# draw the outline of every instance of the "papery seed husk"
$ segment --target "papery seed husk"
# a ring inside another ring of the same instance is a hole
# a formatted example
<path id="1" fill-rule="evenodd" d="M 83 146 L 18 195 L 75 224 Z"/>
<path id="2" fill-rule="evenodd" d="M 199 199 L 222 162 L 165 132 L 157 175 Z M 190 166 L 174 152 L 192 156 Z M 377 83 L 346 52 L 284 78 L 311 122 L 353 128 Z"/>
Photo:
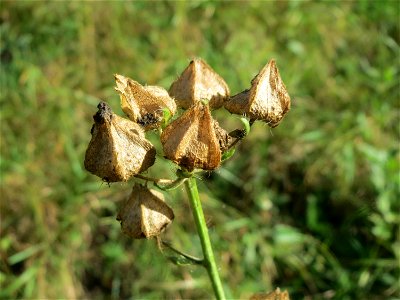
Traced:
<path id="1" fill-rule="evenodd" d="M 197 102 L 204 100 L 209 100 L 209 104 L 212 109 L 220 108 L 229 97 L 230 92 L 228 86 L 222 77 L 217 74 L 205 61 L 199 58 L 196 58 L 191 61 L 186 69 L 185 69 L 177 80 L 173 82 L 169 90 L 170 96 L 174 98 L 177 104 L 177 106 L 182 108 L 187 109 Z"/>
<path id="2" fill-rule="evenodd" d="M 230 98 L 224 105 L 226 109 L 232 113 L 243 115 L 245 115 L 252 120 L 261 120 L 267 123 L 271 127 L 276 127 L 290 108 L 290 97 L 284 84 L 280 76 L 278 68 L 276 66 L 275 60 L 271 60 L 259 73 L 251 82 L 251 88 L 240 93 Z"/>
<path id="3" fill-rule="evenodd" d="M 173 116 L 176 112 L 176 106 L 175 102 L 164 88 L 157 86 L 143 86 L 137 82 L 127 77 L 121 75 L 115 74 L 116 84 L 116 90 L 120 95 L 122 111 L 133 121 L 138 123 L 147 130 L 155 128 L 159 126 L 163 117 L 163 109 L 167 108 Z"/>
<path id="4" fill-rule="evenodd" d="M 212 120 L 214 121 L 214 129 L 217 140 L 218 140 L 221 152 L 222 153 L 223 153 L 228 150 L 230 146 L 234 139 L 222 128 L 216 120 Z"/>
<path id="5" fill-rule="evenodd" d="M 149 189 L 143 186 L 136 184 L 133 188 L 131 194 L 121 207 L 117 216 L 117 220 L 121 221 L 121 229 L 123 233 L 135 239 L 146 238 L 157 236 L 171 223 L 174 218 L 174 214 L 172 210 L 165 202 L 163 194 L 157 191 Z"/>
<path id="6" fill-rule="evenodd" d="M 148 141 L 145 138 L 143 129 L 137 124 L 129 120 L 120 117 L 114 114 L 111 109 L 105 102 L 101 102 L 98 106 L 99 110 L 93 117 L 95 121 L 91 131 L 92 137 L 85 154 L 85 159 L 84 163 L 86 170 L 108 182 L 126 181 L 133 176 L 144 171 L 154 164 L 155 160 L 156 151 L 152 144 Z"/>
<path id="7" fill-rule="evenodd" d="M 214 121 L 211 116 L 208 106 L 199 102 L 186 111 L 185 113 L 166 127 L 161 136 L 161 140 L 164 150 L 165 156 L 190 172 L 196 168 L 206 170 L 214 170 L 220 165 L 221 159 L 221 152 L 219 142 L 216 136 L 214 126 Z"/>

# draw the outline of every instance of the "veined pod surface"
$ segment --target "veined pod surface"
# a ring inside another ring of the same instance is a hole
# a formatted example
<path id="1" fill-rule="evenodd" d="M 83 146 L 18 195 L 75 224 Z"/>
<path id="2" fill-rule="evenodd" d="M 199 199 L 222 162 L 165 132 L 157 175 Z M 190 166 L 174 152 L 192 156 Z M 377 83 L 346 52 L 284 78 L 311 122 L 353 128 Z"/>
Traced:
<path id="1" fill-rule="evenodd" d="M 92 137 L 90 142 L 86 151 L 84 165 L 88 171 L 108 182 L 126 181 L 134 175 L 144 171 L 154 164 L 155 160 L 156 151 L 152 144 L 146 139 L 142 128 L 137 124 L 129 120 L 120 117 L 112 112 L 111 109 L 105 102 L 101 102 L 98 106 L 98 111 L 93 117 L 95 122 L 91 131 Z"/>
<path id="2" fill-rule="evenodd" d="M 174 218 L 174 214 L 172 210 L 165 202 L 163 194 L 157 191 L 148 189 L 148 188 L 138 184 L 135 184 L 130 195 L 121 207 L 117 216 L 117 220 L 121 222 L 121 229 L 123 233 L 135 239 L 146 238 L 157 236 L 171 223 Z"/>
<path id="3" fill-rule="evenodd" d="M 221 159 L 221 155 L 220 144 L 215 132 L 214 122 L 209 110 L 208 105 L 198 102 L 185 112 L 177 119 L 168 125 L 164 130 L 161 136 L 161 142 L 163 146 L 165 156 L 190 172 L 196 168 L 206 170 L 214 170 L 220 165 Z"/>
<path id="4" fill-rule="evenodd" d="M 266 122 L 271 127 L 276 127 L 290 108 L 290 97 L 287 91 L 286 87 L 281 78 L 277 67 L 276 66 L 275 60 L 271 60 L 256 76 L 251 82 L 251 88 L 240 93 L 232 97 L 226 102 L 224 104 L 225 108 L 232 113 L 241 115 L 245 115 L 254 121 L 259 120 Z"/>
<path id="5" fill-rule="evenodd" d="M 222 107 L 224 102 L 229 98 L 230 91 L 228 86 L 222 77 L 217 74 L 205 61 L 199 58 L 196 58 L 191 61 L 186 69 L 185 69 L 177 80 L 173 82 L 169 90 L 170 96 L 174 98 L 178 106 L 182 108 L 187 109 L 196 103 L 202 100 L 209 100 L 210 108 L 214 109 Z"/>
<path id="6" fill-rule="evenodd" d="M 137 82 L 127 77 L 121 75 L 115 74 L 116 85 L 115 89 L 120 95 L 122 111 L 133 121 L 138 123 L 146 130 L 152 129 L 160 126 L 163 116 L 163 109 L 167 108 L 173 116 L 176 112 L 176 103 L 169 95 L 167 91 L 163 88 L 158 86 L 143 86 Z"/>

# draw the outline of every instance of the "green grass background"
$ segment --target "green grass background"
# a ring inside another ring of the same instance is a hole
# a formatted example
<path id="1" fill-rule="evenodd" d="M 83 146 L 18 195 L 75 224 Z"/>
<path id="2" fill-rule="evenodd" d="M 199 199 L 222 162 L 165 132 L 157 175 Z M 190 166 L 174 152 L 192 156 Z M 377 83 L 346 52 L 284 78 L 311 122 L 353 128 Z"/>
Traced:
<path id="1" fill-rule="evenodd" d="M 324 2 L 320 1 L 261 2 L 68 2 L 0 1 L 1 60 L 1 161 L 1 189 L 0 294 L 2 299 L 209 299 L 213 296 L 206 272 L 198 267 L 173 265 L 159 251 L 154 240 L 132 240 L 122 235 L 115 217 L 120 203 L 130 192 L 132 182 L 106 185 L 83 169 L 83 160 L 97 103 L 106 99 L 116 113 L 122 114 L 114 87 L 113 73 L 126 75 L 142 83 L 168 87 L 194 56 L 202 57 L 226 80 L 234 94 L 248 87 L 251 79 L 271 58 L 275 58 L 292 100 L 292 109 L 277 128 L 271 130 L 264 124 L 256 124 L 233 158 L 216 171 L 204 177 L 199 187 L 226 293 L 230 298 L 247 299 L 252 293 L 272 290 L 278 286 L 289 291 L 293 299 L 399 299 L 400 220 L 399 163 L 399 105 L 399 1 Z M 201 257 L 200 247 L 183 188 L 165 195 L 177 218 L 162 236 L 178 248 Z M 146 175 L 166 178 L 173 176 L 176 167 L 159 159 Z M 222 125 L 230 130 L 239 125 L 236 117 L 222 111 L 215 114 Z M 150 137 L 156 143 L 155 134 Z"/>

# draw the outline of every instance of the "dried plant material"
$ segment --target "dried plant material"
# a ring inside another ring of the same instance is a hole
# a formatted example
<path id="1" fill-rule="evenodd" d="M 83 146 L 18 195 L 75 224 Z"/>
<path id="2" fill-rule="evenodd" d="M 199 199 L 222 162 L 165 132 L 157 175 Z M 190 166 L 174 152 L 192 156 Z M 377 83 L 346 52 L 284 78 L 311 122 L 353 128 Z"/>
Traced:
<path id="1" fill-rule="evenodd" d="M 212 120 L 214 121 L 214 129 L 216 136 L 217 140 L 218 140 L 221 152 L 222 153 L 223 153 L 228 150 L 230 146 L 234 139 L 222 128 L 216 120 Z"/>
<path id="2" fill-rule="evenodd" d="M 167 108 L 173 116 L 176 111 L 176 106 L 175 101 L 171 98 L 166 90 L 161 87 L 155 86 L 142 86 L 137 82 L 127 77 L 121 75 L 115 74 L 116 86 L 115 90 L 120 94 L 121 104 L 122 109 L 127 116 L 133 121 L 136 122 L 142 126 L 147 130 L 159 127 L 163 117 L 163 109 Z"/>
<path id="3" fill-rule="evenodd" d="M 145 138 L 143 129 L 137 124 L 129 120 L 120 117 L 114 114 L 111 109 L 105 102 L 101 102 L 98 106 L 98 111 L 93 117 L 95 122 L 91 130 L 92 138 L 86 151 L 84 164 L 86 169 L 90 172 L 108 182 L 126 181 L 134 175 L 144 171 L 154 164 L 155 160 L 156 151 L 152 144 L 148 141 Z"/>
<path id="4" fill-rule="evenodd" d="M 178 106 L 185 109 L 202 100 L 209 100 L 209 104 L 211 108 L 220 108 L 229 97 L 230 92 L 228 86 L 221 76 L 219 76 L 204 60 L 197 58 L 192 60 L 186 69 L 185 69 L 177 80 L 173 82 L 169 90 L 170 96 L 174 98 Z"/>
<path id="5" fill-rule="evenodd" d="M 198 102 L 178 118 L 166 127 L 161 136 L 161 141 L 164 150 L 165 156 L 190 172 L 196 168 L 206 170 L 214 170 L 220 165 L 221 159 L 221 154 L 220 145 L 214 129 L 214 122 L 209 110 L 208 105 Z"/>
<path id="6" fill-rule="evenodd" d="M 117 220 L 121 222 L 121 229 L 123 233 L 135 239 L 146 238 L 157 236 L 171 223 L 174 218 L 174 214 L 171 208 L 165 203 L 163 194 L 154 190 L 150 190 L 140 185 L 136 184 L 133 189 L 129 197 L 122 206 L 117 216 Z"/>
<path id="7" fill-rule="evenodd" d="M 286 291 L 281 292 L 279 288 L 278 287 L 275 291 L 268 293 L 258 293 L 251 296 L 249 300 L 290 300 L 288 292 Z"/>
<path id="8" fill-rule="evenodd" d="M 224 104 L 225 108 L 232 113 L 248 116 L 252 121 L 257 120 L 261 120 L 267 123 L 271 127 L 276 127 L 290 108 L 290 97 L 282 80 L 274 60 L 271 60 L 259 73 L 251 82 L 251 88 L 240 93 L 234 96 Z"/>

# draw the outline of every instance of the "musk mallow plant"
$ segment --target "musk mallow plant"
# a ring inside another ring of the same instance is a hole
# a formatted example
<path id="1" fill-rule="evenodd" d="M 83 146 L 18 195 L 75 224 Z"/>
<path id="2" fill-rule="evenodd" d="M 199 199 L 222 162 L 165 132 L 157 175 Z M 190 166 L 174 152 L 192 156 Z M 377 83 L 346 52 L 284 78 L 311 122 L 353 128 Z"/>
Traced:
<path id="1" fill-rule="evenodd" d="M 136 81 L 121 75 L 115 75 L 116 85 L 115 90 L 120 94 L 121 106 L 128 119 L 115 115 L 106 102 L 99 103 L 97 113 L 93 116 L 94 124 L 91 130 L 91 139 L 86 152 L 84 164 L 87 170 L 108 183 L 126 181 L 134 178 L 133 188 L 129 196 L 120 208 L 117 217 L 123 233 L 135 239 L 156 237 L 173 255 L 168 258 L 179 264 L 194 264 L 206 267 L 216 298 L 221 299 L 225 298 L 197 187 L 196 176 L 203 171 L 213 171 L 234 154 L 236 145 L 248 135 L 252 124 L 257 121 L 265 122 L 271 127 L 277 126 L 290 108 L 290 98 L 274 60 L 270 61 L 253 79 L 249 88 L 234 96 L 230 96 L 229 85 L 204 60 L 196 58 L 192 60 L 176 81 L 173 82 L 168 91 L 159 86 L 144 86 Z M 174 219 L 173 211 L 166 202 L 162 193 L 156 190 L 168 191 L 177 187 L 184 184 L 201 244 L 204 258 L 196 258 L 176 249 L 168 243 L 162 242 L 160 235 Z M 160 156 L 177 164 L 176 178 L 172 179 L 151 178 L 143 175 L 156 161 L 156 148 L 145 138 L 148 130 L 156 131 L 159 135 L 163 150 Z M 239 115 L 245 129 L 238 129 L 227 133 L 212 116 L 212 111 L 223 107 L 233 114 Z M 147 182 L 153 182 L 154 188 L 147 188 Z"/>

